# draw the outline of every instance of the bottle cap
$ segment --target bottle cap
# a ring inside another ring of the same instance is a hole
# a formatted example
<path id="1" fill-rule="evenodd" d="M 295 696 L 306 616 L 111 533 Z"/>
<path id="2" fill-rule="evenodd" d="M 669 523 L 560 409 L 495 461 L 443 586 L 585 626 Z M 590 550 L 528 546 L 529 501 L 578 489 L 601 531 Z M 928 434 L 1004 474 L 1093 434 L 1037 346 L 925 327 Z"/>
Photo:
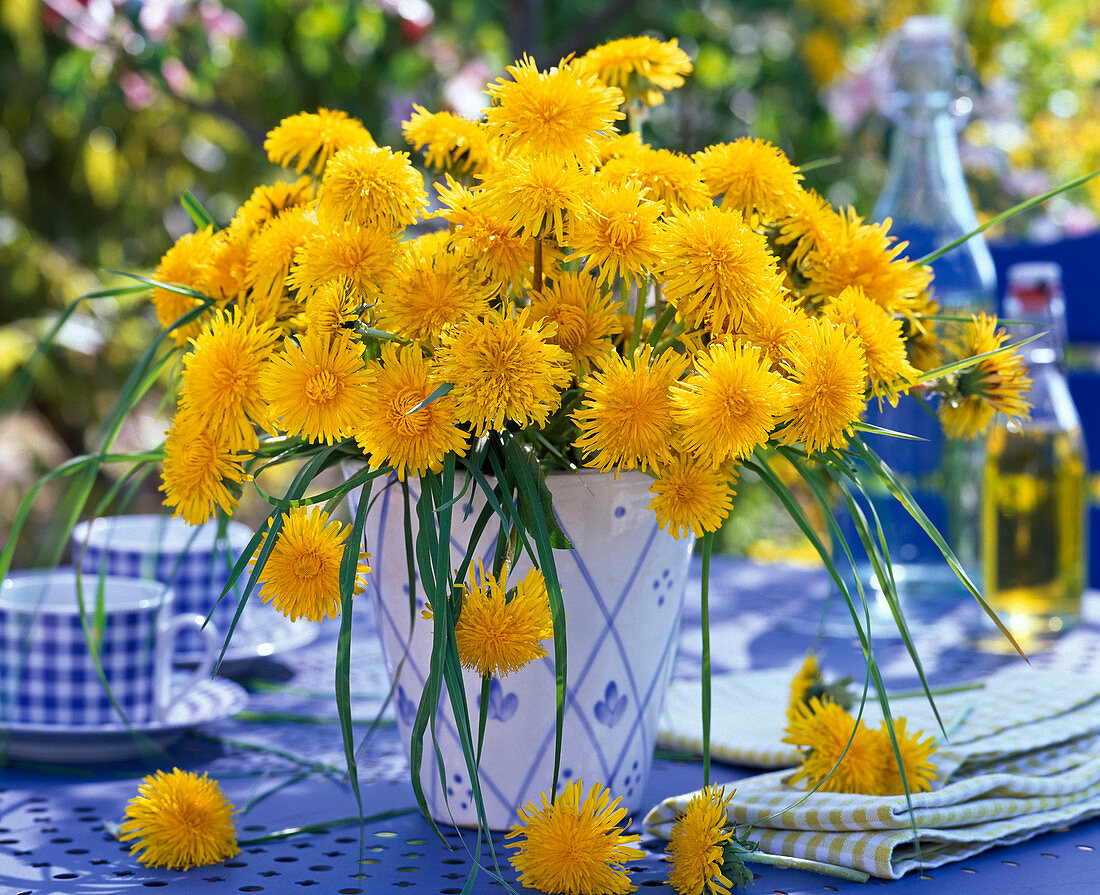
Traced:
<path id="1" fill-rule="evenodd" d="M 1020 262 L 1009 267 L 1007 273 L 1009 296 L 1019 303 L 1022 310 L 1027 311 L 1039 310 L 1051 305 L 1054 300 L 1062 298 L 1062 271 L 1060 265 L 1054 262 Z"/>
<path id="2" fill-rule="evenodd" d="M 875 79 L 879 105 L 884 114 L 899 123 L 910 116 L 917 107 L 946 110 L 958 119 L 960 128 L 974 105 L 968 94 L 973 82 L 968 73 L 971 68 L 965 36 L 944 16 L 914 16 L 907 19 L 883 41 L 875 67 Z"/>

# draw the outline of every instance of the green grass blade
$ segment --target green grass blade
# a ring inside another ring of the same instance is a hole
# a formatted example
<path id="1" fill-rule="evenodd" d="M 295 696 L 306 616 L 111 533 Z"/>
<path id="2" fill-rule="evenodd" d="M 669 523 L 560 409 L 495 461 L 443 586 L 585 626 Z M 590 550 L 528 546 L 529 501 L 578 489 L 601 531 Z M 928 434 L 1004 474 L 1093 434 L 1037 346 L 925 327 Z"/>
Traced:
<path id="1" fill-rule="evenodd" d="M 442 690 L 442 658 L 445 652 L 445 630 L 450 624 L 448 599 L 437 593 L 432 558 L 433 554 L 434 522 L 431 481 L 435 473 L 421 478 L 422 489 L 416 503 L 416 511 L 418 526 L 415 549 L 416 561 L 427 604 L 433 609 L 433 643 L 429 668 L 412 727 L 410 739 L 410 759 L 411 781 L 418 806 L 441 842 L 446 842 L 429 812 L 421 778 L 425 735 L 431 726 L 434 743 L 434 720 Z M 444 773 L 442 757 L 436 749 L 437 767 Z M 445 786 L 445 780 L 441 779 L 441 785 Z"/>
<path id="2" fill-rule="evenodd" d="M 872 434 L 913 441 L 927 441 L 924 438 L 905 433 L 864 422 L 856 422 L 853 426 L 854 430 Z"/>
<path id="3" fill-rule="evenodd" d="M 960 372 L 973 366 L 985 359 L 1017 349 L 1043 336 L 1046 333 L 1040 333 L 1014 343 L 1003 345 L 995 349 L 952 362 L 920 374 L 912 384 L 916 385 L 923 384 L 953 373 Z"/>
<path id="4" fill-rule="evenodd" d="M 861 458 L 871 471 L 881 481 L 934 542 L 955 574 L 1018 653 L 1026 661 L 1027 657 L 1007 628 L 988 604 L 971 580 L 952 550 L 916 501 L 890 468 L 869 448 L 857 438 L 852 440 L 851 447 L 854 453 Z"/>
<path id="5" fill-rule="evenodd" d="M 350 532 L 345 543 L 340 566 L 339 579 L 341 610 L 340 628 L 338 638 L 334 687 L 339 721 L 349 782 L 356 800 L 358 810 L 361 818 L 363 813 L 362 797 L 359 785 L 355 749 L 350 690 L 350 676 L 353 602 L 356 589 L 360 553 L 363 542 L 363 530 L 369 505 L 370 487 L 369 482 L 360 497 Z"/>
<path id="6" fill-rule="evenodd" d="M 155 288 L 194 298 L 202 302 L 207 306 L 213 304 L 213 300 L 201 292 L 191 287 L 181 284 L 157 280 L 130 272 L 110 269 L 104 269 L 108 273 L 132 279 L 148 287 Z M 170 330 L 179 325 L 177 321 Z"/>
<path id="7" fill-rule="evenodd" d="M 821 158 L 815 159 L 797 166 L 801 172 L 806 172 L 816 170 L 821 168 L 834 166 L 839 164 L 843 161 L 843 157 L 839 155 L 834 155 Z"/>
<path id="8" fill-rule="evenodd" d="M 709 615 L 709 589 L 710 567 L 713 544 L 713 532 L 706 531 L 702 540 L 701 626 L 702 652 L 701 687 L 704 787 L 710 786 L 710 738 L 712 714 L 711 697 L 711 665 Z"/>
<path id="9" fill-rule="evenodd" d="M 213 218 L 193 195 L 190 191 L 185 190 L 181 197 L 180 203 L 191 219 L 196 228 L 200 230 L 210 227 L 217 229 Z"/>
<path id="10" fill-rule="evenodd" d="M 263 543 L 255 557 L 255 561 L 224 640 L 223 646 L 215 667 L 214 674 L 220 667 L 229 644 L 250 597 L 255 589 L 266 562 L 276 544 L 282 527 L 284 514 L 274 508 L 265 522 L 268 527 Z M 320 450 L 298 473 L 288 488 L 287 495 L 300 496 L 331 457 L 334 449 L 331 445 Z M 247 549 L 235 566 L 223 590 L 223 598 L 236 583 L 253 554 Z M 255 551 L 255 545 L 262 534 L 262 527 L 250 542 L 249 548 Z"/>
<path id="11" fill-rule="evenodd" d="M 915 263 L 921 265 L 930 264 L 955 248 L 988 229 L 1019 214 L 1029 210 L 1062 193 L 1082 185 L 1100 174 L 1100 168 L 1070 181 L 1039 196 L 1026 200 L 995 216 L 968 233 L 921 258 Z"/>
<path id="12" fill-rule="evenodd" d="M 449 393 L 453 388 L 452 383 L 444 383 L 439 386 L 429 395 L 416 405 L 405 412 L 406 416 L 415 412 L 429 405 L 435 401 Z"/>
<path id="13" fill-rule="evenodd" d="M 901 607 L 888 555 L 881 552 L 885 539 L 873 504 L 857 479 L 855 483 L 862 493 L 865 501 L 874 519 L 879 542 L 873 537 L 864 512 L 845 483 L 834 479 L 836 485 L 844 496 L 855 528 L 878 580 L 880 588 L 909 655 L 938 724 L 943 730 L 943 721 L 934 700 L 928 680 L 917 650 L 916 645 Z"/>
<path id="14" fill-rule="evenodd" d="M 528 505 L 539 562 L 539 567 L 543 574 L 550 600 L 554 637 L 556 697 L 555 716 L 555 756 L 551 792 L 556 795 L 559 778 L 567 677 L 566 614 L 554 558 L 550 527 L 543 510 L 542 497 L 525 458 L 512 438 L 505 436 L 503 440 L 506 462 L 505 471 L 513 475 L 517 493 Z"/>

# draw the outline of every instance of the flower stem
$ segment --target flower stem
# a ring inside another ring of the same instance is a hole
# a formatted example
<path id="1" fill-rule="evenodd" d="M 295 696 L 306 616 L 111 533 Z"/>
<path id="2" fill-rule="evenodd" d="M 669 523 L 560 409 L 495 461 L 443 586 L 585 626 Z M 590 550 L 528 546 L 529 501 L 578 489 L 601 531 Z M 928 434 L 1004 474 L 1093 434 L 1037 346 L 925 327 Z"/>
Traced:
<path id="1" fill-rule="evenodd" d="M 541 291 L 544 285 L 543 274 L 543 260 L 542 241 L 540 237 L 534 237 L 533 274 L 533 291 Z"/>
<path id="2" fill-rule="evenodd" d="M 858 882 L 867 882 L 870 877 L 867 873 L 850 868 L 801 858 L 757 852 L 751 852 L 741 856 L 743 861 L 791 869 L 804 870 Z"/>
<path id="3" fill-rule="evenodd" d="M 630 341 L 630 351 L 631 355 L 635 352 L 640 343 L 646 308 L 646 297 L 640 280 L 637 285 L 633 324 Z M 622 281 L 623 302 L 626 306 L 627 278 L 625 276 Z"/>
<path id="4" fill-rule="evenodd" d="M 713 542 L 713 532 L 704 532 L 702 543 L 701 607 L 702 653 L 701 663 L 702 667 L 701 677 L 702 691 L 701 701 L 702 705 L 702 727 L 704 786 L 710 786 L 710 740 L 711 718 L 711 669 L 709 615 L 709 584 L 710 564 Z"/>
<path id="5" fill-rule="evenodd" d="M 670 305 L 666 305 L 660 316 L 655 323 L 654 327 L 647 340 L 647 344 L 654 346 L 658 345 L 662 336 L 667 328 L 674 318 L 676 313 L 675 308 Z"/>

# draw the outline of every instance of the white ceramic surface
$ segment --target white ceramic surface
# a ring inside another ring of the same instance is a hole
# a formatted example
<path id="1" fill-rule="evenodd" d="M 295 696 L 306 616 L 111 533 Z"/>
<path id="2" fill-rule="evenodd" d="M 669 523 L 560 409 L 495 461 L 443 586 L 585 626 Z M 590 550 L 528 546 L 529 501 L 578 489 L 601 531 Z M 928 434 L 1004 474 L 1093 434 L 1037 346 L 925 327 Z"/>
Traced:
<path id="1" fill-rule="evenodd" d="M 560 786 L 576 778 L 605 784 L 632 811 L 638 809 L 652 759 L 657 723 L 673 664 L 692 539 L 677 540 L 659 529 L 649 505 L 649 477 L 627 472 L 618 480 L 608 473 L 555 474 L 549 478 L 557 517 L 576 549 L 554 552 L 567 613 L 568 671 Z M 552 641 L 547 642 L 550 656 L 492 684 L 480 775 L 489 827 L 502 830 L 517 821 L 516 809 L 553 786 L 555 680 Z M 388 668 L 392 675 L 404 656 L 394 700 L 399 728 L 407 745 L 431 654 L 431 623 L 422 619 L 423 593 L 416 600 L 411 644 L 405 657 L 410 621 L 401 488 L 397 483 L 375 487 L 365 530 L 366 547 L 372 554 L 369 582 Z M 449 704 L 438 712 L 436 731 L 446 770 L 446 794 L 440 786 L 429 742 L 422 777 L 432 816 L 466 826 L 476 825 L 477 815 Z M 476 497 L 468 519 L 461 518 L 469 494 L 453 520 L 452 563 L 457 567 L 481 504 Z M 481 687 L 478 675 L 465 673 L 465 690 L 475 732 Z M 490 566 L 495 531 L 483 536 L 478 553 Z M 530 566 L 523 560 L 508 578 L 515 583 Z M 419 483 L 409 483 L 415 500 Z"/>
<path id="2" fill-rule="evenodd" d="M 248 695 L 244 688 L 231 681 L 216 678 L 202 681 L 188 689 L 183 697 L 172 706 L 164 720 L 126 727 L 122 725 L 76 726 L 25 724 L 11 724 L 0 727 L 0 756 L 11 760 L 41 763 L 100 763 L 133 759 L 149 751 L 151 746 L 166 747 L 181 737 L 187 730 L 225 719 L 242 710 L 247 703 Z"/>

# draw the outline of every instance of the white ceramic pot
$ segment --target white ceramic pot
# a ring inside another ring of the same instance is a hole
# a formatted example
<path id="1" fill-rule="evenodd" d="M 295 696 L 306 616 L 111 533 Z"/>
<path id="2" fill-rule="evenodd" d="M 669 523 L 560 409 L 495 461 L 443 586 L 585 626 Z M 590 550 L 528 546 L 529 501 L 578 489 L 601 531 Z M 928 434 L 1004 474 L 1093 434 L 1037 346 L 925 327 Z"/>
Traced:
<path id="1" fill-rule="evenodd" d="M 650 508 L 649 477 L 633 472 L 621 476 L 589 471 L 551 475 L 548 480 L 557 517 L 575 549 L 554 551 L 567 615 L 567 693 L 559 785 L 583 777 L 586 787 L 599 780 L 632 811 L 638 809 L 651 764 L 658 721 L 673 666 L 692 539 L 677 540 L 659 529 Z M 546 645 L 551 655 L 491 684 L 486 734 L 479 774 L 489 827 L 500 831 L 517 821 L 517 808 L 553 786 L 555 722 L 555 678 L 552 641 Z M 411 619 L 401 489 L 396 480 L 374 489 L 364 537 L 372 556 L 369 588 L 391 680 L 403 658 L 394 700 L 398 726 L 407 747 L 431 652 L 431 622 L 421 618 L 423 595 L 418 593 Z M 440 821 L 476 827 L 477 815 L 448 700 L 445 694 L 437 715 L 436 735 L 445 763 L 446 793 L 441 786 L 430 743 L 426 743 L 421 775 L 430 811 Z M 473 513 L 464 521 L 458 506 L 453 516 L 452 569 L 459 564 L 481 505 L 480 495 L 475 495 Z M 476 736 L 481 680 L 475 673 L 465 673 L 465 687 Z M 478 553 L 490 567 L 495 534 L 484 534 Z M 514 584 L 530 566 L 523 560 L 508 577 Z M 419 483 L 410 482 L 413 503 L 418 495 Z"/>

